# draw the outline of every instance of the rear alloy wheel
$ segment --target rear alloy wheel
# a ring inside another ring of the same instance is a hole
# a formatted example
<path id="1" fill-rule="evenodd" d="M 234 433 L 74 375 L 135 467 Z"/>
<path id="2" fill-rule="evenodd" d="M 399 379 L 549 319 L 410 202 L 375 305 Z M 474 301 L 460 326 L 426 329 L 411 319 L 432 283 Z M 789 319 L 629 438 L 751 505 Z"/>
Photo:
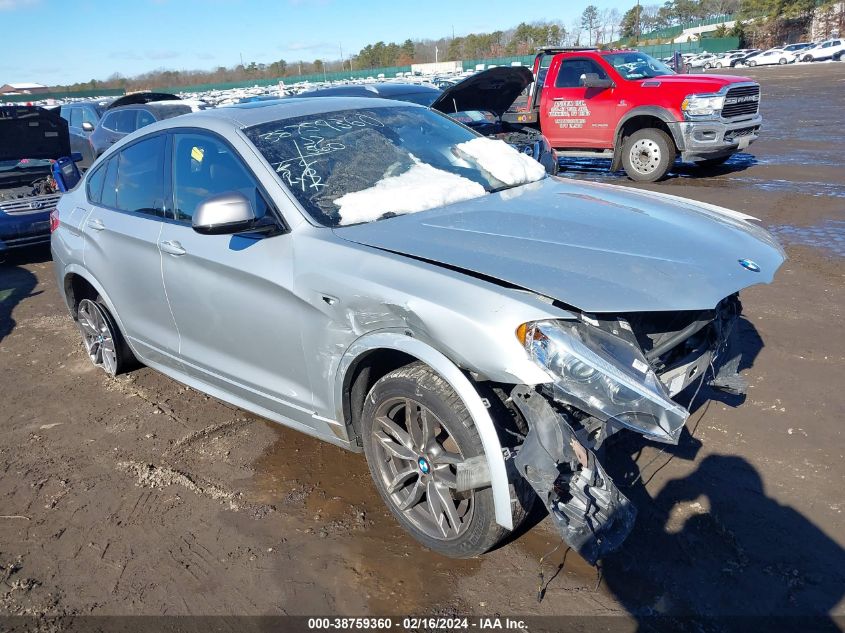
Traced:
<path id="1" fill-rule="evenodd" d="M 779 61 L 779 65 L 783 65 L 787 64 L 787 59 L 785 58 L 780 58 Z"/>
<path id="2" fill-rule="evenodd" d="M 132 356 L 121 334 L 109 312 L 98 296 L 97 300 L 83 299 L 79 304 L 77 311 L 77 321 L 82 337 L 86 352 L 94 365 L 100 367 L 111 376 L 115 376 L 124 371 L 131 362 Z"/>
<path id="3" fill-rule="evenodd" d="M 656 128 L 646 128 L 637 131 L 625 139 L 622 150 L 622 163 L 628 177 L 638 182 L 654 182 L 663 179 L 674 161 L 676 153 L 673 141 L 664 131 Z"/>
<path id="4" fill-rule="evenodd" d="M 456 490 L 457 464 L 483 454 L 483 448 L 476 428 L 462 401 L 447 382 L 424 363 L 414 363 L 387 374 L 374 385 L 366 400 L 362 418 L 364 448 L 371 474 L 378 490 L 391 512 L 403 527 L 425 546 L 446 556 L 464 558 L 480 555 L 495 545 L 508 532 L 495 522 L 492 490 L 488 487 L 459 494 Z"/>

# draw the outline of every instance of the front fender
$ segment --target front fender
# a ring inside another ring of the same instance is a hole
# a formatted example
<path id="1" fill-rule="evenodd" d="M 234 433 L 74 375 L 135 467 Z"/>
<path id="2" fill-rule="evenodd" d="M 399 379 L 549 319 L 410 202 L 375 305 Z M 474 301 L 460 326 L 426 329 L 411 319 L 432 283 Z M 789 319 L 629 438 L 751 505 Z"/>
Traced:
<path id="1" fill-rule="evenodd" d="M 468 378 L 449 358 L 428 344 L 402 332 L 381 331 L 362 336 L 349 347 L 343 357 L 336 373 L 334 391 L 339 421 L 344 419 L 342 407 L 343 399 L 344 380 L 348 371 L 363 354 L 380 349 L 388 349 L 405 353 L 427 364 L 449 383 L 462 400 L 474 422 L 480 437 L 489 469 L 497 523 L 506 529 L 513 530 L 513 524 L 509 483 L 501 444 L 493 422 L 480 396 Z"/>

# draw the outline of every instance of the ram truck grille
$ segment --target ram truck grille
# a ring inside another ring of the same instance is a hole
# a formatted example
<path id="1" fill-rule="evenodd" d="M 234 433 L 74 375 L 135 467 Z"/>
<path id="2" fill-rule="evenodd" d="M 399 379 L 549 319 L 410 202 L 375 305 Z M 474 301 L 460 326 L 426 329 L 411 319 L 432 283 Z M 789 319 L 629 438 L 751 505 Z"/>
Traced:
<path id="1" fill-rule="evenodd" d="M 752 85 L 750 86 L 739 86 L 728 90 L 725 99 L 725 104 L 722 110 L 722 117 L 727 119 L 744 116 L 752 116 L 757 114 L 759 110 L 760 96 L 760 89 L 759 85 Z"/>

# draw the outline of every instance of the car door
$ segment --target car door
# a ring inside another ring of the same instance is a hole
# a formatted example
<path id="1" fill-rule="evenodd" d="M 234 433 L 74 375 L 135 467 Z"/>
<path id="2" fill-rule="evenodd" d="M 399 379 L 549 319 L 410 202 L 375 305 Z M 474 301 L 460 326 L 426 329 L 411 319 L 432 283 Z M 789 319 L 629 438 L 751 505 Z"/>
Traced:
<path id="1" fill-rule="evenodd" d="M 549 76 L 554 78 L 554 84 L 545 86 L 541 102 L 541 111 L 545 118 L 543 132 L 555 148 L 574 147 L 606 148 L 611 146 L 616 123 L 619 100 L 616 88 L 588 88 L 583 85 L 583 76 L 590 73 L 596 74 L 602 79 L 608 79 L 609 75 L 601 65 L 589 58 L 565 58 L 560 62 L 553 62 Z"/>
<path id="2" fill-rule="evenodd" d="M 311 426 L 312 397 L 300 335 L 297 325 L 301 302 L 293 293 L 293 242 L 287 234 L 273 236 L 203 235 L 192 230 L 191 220 L 199 204 L 211 196 L 234 191 L 242 192 L 251 202 L 258 216 L 274 212 L 269 207 L 269 199 L 256 179 L 229 144 L 211 133 L 186 131 L 172 134 L 172 161 L 173 221 L 165 224 L 159 241 L 165 287 L 180 336 L 180 357 L 187 371 L 204 382 L 255 405 Z"/>
<path id="3" fill-rule="evenodd" d="M 165 215 L 166 187 L 167 135 L 159 134 L 143 138 L 112 155 L 89 176 L 88 181 L 94 183 L 102 181 L 102 190 L 89 192 L 91 209 L 83 228 L 85 236 L 84 262 L 111 301 L 124 334 L 146 363 L 177 367 L 178 338 L 176 328 L 165 296 L 158 243 Z"/>

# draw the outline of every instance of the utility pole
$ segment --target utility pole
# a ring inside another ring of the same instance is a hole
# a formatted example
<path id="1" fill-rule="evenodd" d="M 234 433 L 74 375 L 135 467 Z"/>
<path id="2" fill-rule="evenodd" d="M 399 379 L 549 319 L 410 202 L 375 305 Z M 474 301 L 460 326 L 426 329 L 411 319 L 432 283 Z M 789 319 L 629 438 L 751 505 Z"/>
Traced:
<path id="1" fill-rule="evenodd" d="M 438 57 L 439 51 L 437 46 L 435 46 L 435 64 L 439 63 L 438 62 Z"/>
<path id="2" fill-rule="evenodd" d="M 637 0 L 636 13 L 637 22 L 636 35 L 636 45 L 639 46 L 639 39 L 641 32 L 641 13 L 640 0 Z"/>

